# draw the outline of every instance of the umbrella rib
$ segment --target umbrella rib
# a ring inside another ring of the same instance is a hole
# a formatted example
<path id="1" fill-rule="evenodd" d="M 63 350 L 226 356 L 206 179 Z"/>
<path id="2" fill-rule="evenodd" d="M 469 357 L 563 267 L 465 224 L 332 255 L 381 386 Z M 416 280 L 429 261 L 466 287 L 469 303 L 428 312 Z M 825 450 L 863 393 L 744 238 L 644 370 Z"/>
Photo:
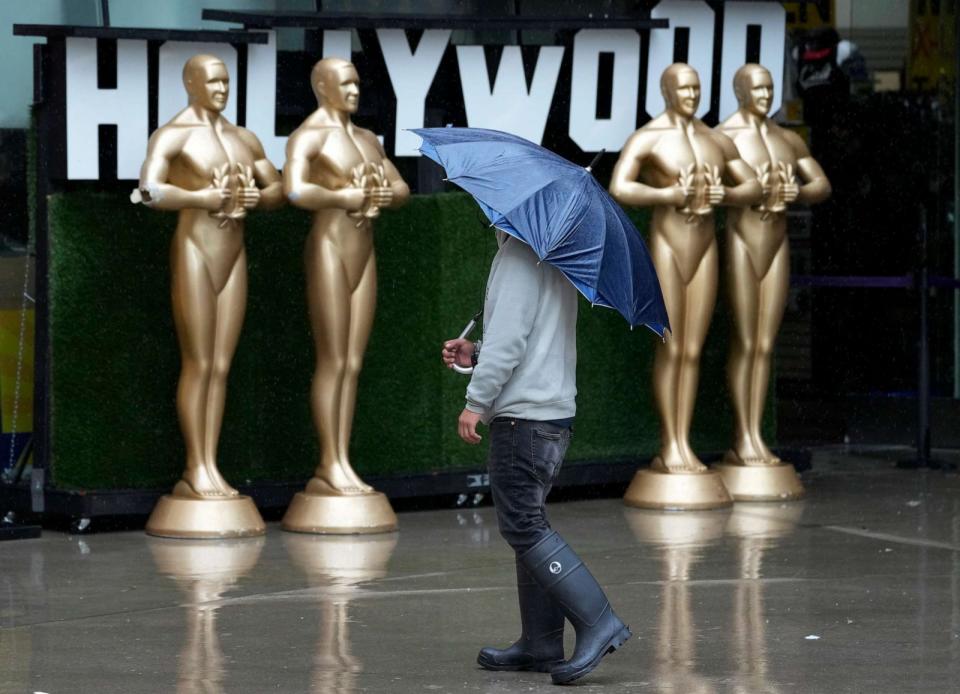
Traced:
<path id="1" fill-rule="evenodd" d="M 628 226 L 624 225 L 620 215 L 626 216 L 622 209 L 613 199 L 605 194 L 602 198 L 609 211 L 619 220 L 624 228 L 624 234 L 634 233 L 632 223 Z M 627 273 L 629 284 L 629 291 L 628 295 L 631 301 L 631 316 L 624 316 L 632 326 L 638 314 L 636 307 L 632 305 L 635 294 L 633 266 L 631 262 L 629 265 L 630 272 Z M 604 248 L 600 260 L 601 268 L 606 254 L 606 248 Z"/>
<path id="2" fill-rule="evenodd" d="M 528 200 L 537 194 L 546 189 L 559 179 L 554 178 L 541 185 L 534 190 L 530 192 L 525 196 L 524 200 Z M 582 217 L 580 221 L 558 240 L 554 247 L 558 246 L 565 242 L 582 223 Z M 502 217 L 513 223 L 510 219 L 510 215 L 518 209 L 518 205 L 505 212 L 500 213 Z M 573 167 L 569 162 L 564 162 Z"/>

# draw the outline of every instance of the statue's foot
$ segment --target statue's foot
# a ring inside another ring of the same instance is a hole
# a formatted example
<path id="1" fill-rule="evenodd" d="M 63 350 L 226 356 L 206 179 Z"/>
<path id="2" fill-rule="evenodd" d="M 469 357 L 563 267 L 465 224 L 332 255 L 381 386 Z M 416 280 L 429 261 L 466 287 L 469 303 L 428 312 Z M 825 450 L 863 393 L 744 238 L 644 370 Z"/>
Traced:
<path id="1" fill-rule="evenodd" d="M 769 465 L 778 465 L 782 463 L 781 459 L 769 449 L 763 441 L 757 436 L 755 440 L 755 445 L 763 462 L 762 464 Z"/>
<path id="2" fill-rule="evenodd" d="M 373 491 L 373 487 L 365 483 L 359 476 L 352 467 L 349 462 L 343 461 L 339 463 L 342 470 L 355 486 L 363 490 L 364 494 Z"/>
<path id="3" fill-rule="evenodd" d="M 701 473 L 707 471 L 707 467 L 694 457 L 692 461 L 686 460 L 678 454 L 657 456 L 651 463 L 650 468 L 654 471 L 671 474 L 682 474 Z"/>
<path id="4" fill-rule="evenodd" d="M 323 496 L 329 496 L 340 495 L 340 493 L 332 486 L 320 477 L 314 476 L 306 483 L 305 492 L 307 494 Z"/>
<path id="5" fill-rule="evenodd" d="M 702 463 L 686 441 L 683 441 L 680 446 L 681 456 L 686 466 L 686 472 L 707 472 L 708 470 L 707 466 Z"/>
<path id="6" fill-rule="evenodd" d="M 203 467 L 193 467 L 186 469 L 181 480 L 177 482 L 172 492 L 173 496 L 191 499 L 199 499 L 216 498 L 225 496 Z"/>
<path id="7" fill-rule="evenodd" d="M 307 494 L 328 495 L 357 495 L 367 493 L 371 489 L 365 485 L 357 485 L 338 463 L 328 464 L 324 464 L 316 470 L 313 478 L 308 482 L 305 490 Z"/>
<path id="8" fill-rule="evenodd" d="M 228 483 L 219 471 L 215 464 L 204 464 L 207 473 L 224 496 L 239 496 L 239 492 Z"/>
<path id="9" fill-rule="evenodd" d="M 760 466 L 765 464 L 764 458 L 755 447 L 752 442 L 748 440 L 739 442 L 725 454 L 724 461 L 732 465 L 749 466 Z"/>

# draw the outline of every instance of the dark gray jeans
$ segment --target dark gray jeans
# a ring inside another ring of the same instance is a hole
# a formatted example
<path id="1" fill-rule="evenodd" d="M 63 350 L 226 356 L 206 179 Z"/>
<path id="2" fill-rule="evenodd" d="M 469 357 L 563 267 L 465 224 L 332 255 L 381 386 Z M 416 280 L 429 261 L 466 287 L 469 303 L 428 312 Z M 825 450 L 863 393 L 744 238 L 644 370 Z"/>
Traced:
<path id="1" fill-rule="evenodd" d="M 498 418 L 491 422 L 489 429 L 490 441 L 488 468 L 492 496 L 498 518 L 500 533 L 518 554 L 530 548 L 551 531 L 545 512 L 546 498 L 560 470 L 571 436 L 571 429 L 554 423 L 507 418 Z"/>

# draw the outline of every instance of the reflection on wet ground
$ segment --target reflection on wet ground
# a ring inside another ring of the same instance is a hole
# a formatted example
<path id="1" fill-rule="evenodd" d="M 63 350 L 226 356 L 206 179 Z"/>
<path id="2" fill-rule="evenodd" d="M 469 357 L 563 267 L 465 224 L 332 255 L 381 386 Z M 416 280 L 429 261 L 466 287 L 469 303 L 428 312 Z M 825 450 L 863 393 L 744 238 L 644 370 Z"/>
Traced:
<path id="1" fill-rule="evenodd" d="M 272 526 L 266 538 L 213 542 L 160 540 L 134 532 L 73 537 L 49 531 L 41 539 L 0 544 L 0 693 L 45 692 L 206 692 L 556 692 L 545 674 L 482 672 L 473 661 L 481 645 L 506 645 L 519 631 L 512 557 L 498 536 L 492 508 L 404 513 L 398 535 L 339 537 L 287 534 Z M 727 512 L 659 513 L 626 508 L 616 498 L 551 505 L 552 521 L 586 559 L 637 636 L 580 685 L 585 690 L 682 694 L 804 692 L 948 692 L 960 683 L 960 474 L 898 471 L 886 460 L 820 452 L 804 479 L 809 495 L 803 503 L 739 504 Z"/>
<path id="2" fill-rule="evenodd" d="M 217 614 L 221 596 L 257 565 L 265 538 L 259 537 L 240 540 L 226 540 L 213 542 L 164 540 L 157 538 L 147 538 L 158 572 L 173 579 L 183 592 L 186 633 L 180 653 L 176 691 L 180 694 L 209 693 L 221 692 L 225 671 L 217 626 Z"/>

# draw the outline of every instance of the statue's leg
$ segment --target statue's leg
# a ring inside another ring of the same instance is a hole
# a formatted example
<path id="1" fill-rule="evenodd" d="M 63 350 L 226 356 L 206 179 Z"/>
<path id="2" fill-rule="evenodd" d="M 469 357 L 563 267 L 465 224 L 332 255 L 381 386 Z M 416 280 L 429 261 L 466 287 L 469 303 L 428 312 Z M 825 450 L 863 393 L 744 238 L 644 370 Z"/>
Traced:
<path id="1" fill-rule="evenodd" d="M 757 353 L 751 380 L 749 431 L 754 440 L 760 456 L 765 463 L 772 464 L 780 461 L 763 442 L 761 431 L 762 416 L 769 383 L 771 357 L 777 334 L 781 324 L 788 295 L 790 263 L 788 238 L 785 238 L 760 286 L 760 301 L 759 322 L 757 336 Z"/>
<path id="2" fill-rule="evenodd" d="M 341 393 L 338 436 L 338 456 L 344 471 L 353 481 L 355 485 L 370 492 L 373 488 L 365 484 L 353 469 L 349 461 L 349 447 L 356 402 L 358 379 L 374 318 L 376 302 L 377 282 L 375 256 L 372 249 L 360 280 L 351 297 L 350 322 L 347 355 Z"/>
<path id="3" fill-rule="evenodd" d="M 661 447 L 658 459 L 654 461 L 654 466 L 665 471 L 680 471 L 684 465 L 677 435 L 677 398 L 679 382 L 679 372 L 684 334 L 685 313 L 684 296 L 686 288 L 672 250 L 667 242 L 656 235 L 651 238 L 650 251 L 660 283 L 671 328 L 671 332 L 665 341 L 657 345 L 655 354 L 652 380 L 654 397 L 661 424 Z"/>
<path id="4" fill-rule="evenodd" d="M 761 299 L 760 282 L 750 258 L 748 246 L 737 233 L 731 230 L 727 234 L 727 285 L 733 317 L 727 369 L 727 376 L 734 413 L 734 430 L 733 451 L 743 464 L 759 464 L 762 459 L 751 433 L 751 393 L 757 354 L 758 325 Z"/>
<path id="5" fill-rule="evenodd" d="M 321 448 L 320 463 L 306 489 L 307 493 L 330 494 L 346 494 L 363 492 L 345 472 L 340 464 L 337 450 L 343 381 L 347 362 L 351 313 L 351 292 L 340 256 L 333 244 L 321 235 L 312 232 L 308 238 L 305 249 L 308 309 L 315 349 L 315 370 L 311 386 L 311 409 Z"/>
<path id="6" fill-rule="evenodd" d="M 717 243 L 713 240 L 704 255 L 694 275 L 688 284 L 685 299 L 685 319 L 680 366 L 677 409 L 677 435 L 681 451 L 686 463 L 686 472 L 700 472 L 706 470 L 689 445 L 689 433 L 697 394 L 700 359 L 703 345 L 715 307 L 719 267 Z"/>
<path id="7" fill-rule="evenodd" d="M 217 449 L 223 418 L 227 378 L 244 319 L 247 299 L 248 276 L 245 250 L 240 251 L 226 283 L 217 298 L 216 326 L 210 382 L 207 399 L 205 435 L 204 440 L 204 460 L 210 476 L 226 495 L 237 495 L 237 491 L 228 484 L 219 471 L 217 464 Z"/>
<path id="8" fill-rule="evenodd" d="M 174 495 L 190 497 L 220 496 L 222 493 L 215 480 L 211 479 L 204 463 L 204 432 L 206 424 L 206 411 L 214 345 L 216 305 L 216 297 L 201 253 L 190 240 L 178 232 L 174 239 L 171 252 L 172 281 L 171 286 L 173 312 L 181 357 L 181 369 L 177 392 L 177 413 L 186 448 L 186 467 L 182 479 L 174 489 Z"/>

